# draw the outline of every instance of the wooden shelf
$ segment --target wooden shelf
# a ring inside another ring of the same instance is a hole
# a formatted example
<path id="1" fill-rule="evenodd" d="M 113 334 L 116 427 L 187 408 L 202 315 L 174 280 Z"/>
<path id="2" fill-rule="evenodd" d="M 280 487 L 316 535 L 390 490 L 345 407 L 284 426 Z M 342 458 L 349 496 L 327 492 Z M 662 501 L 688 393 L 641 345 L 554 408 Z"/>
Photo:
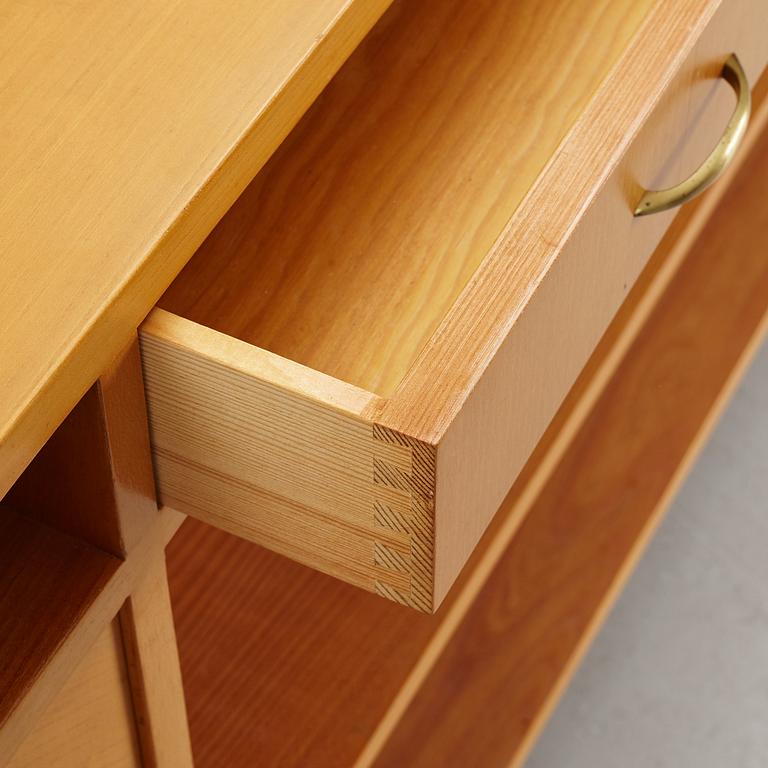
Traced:
<path id="1" fill-rule="evenodd" d="M 162 308 L 381 395 L 391 395 L 531 186 L 653 5 L 652 0 L 575 0 L 566 6 L 556 0 L 522 0 L 512 3 L 429 0 L 400 0 L 391 7 L 197 252 L 160 301 Z"/>
<path id="2" fill-rule="evenodd" d="M 0 506 L 0 728 L 4 724 L 64 641 L 117 571 L 121 561 L 77 539 L 70 537 L 15 512 L 5 504 Z"/>
<path id="3" fill-rule="evenodd" d="M 768 172 L 768 136 L 764 134 L 697 240 L 692 239 L 712 207 L 706 198 L 675 225 L 550 428 L 442 609 L 434 616 L 417 615 L 189 519 L 169 548 L 169 572 L 197 766 L 244 765 L 256 754 L 265 765 L 349 765 L 361 754 L 379 766 L 502 765 L 522 758 L 638 556 L 762 336 L 768 304 L 768 268 L 763 245 L 768 237 L 768 214 L 761 188 Z"/>
<path id="4" fill-rule="evenodd" d="M 197 766 L 250 765 L 245 756 L 259 756 L 264 765 L 349 765 L 378 720 L 434 629 L 430 617 L 382 599 L 190 518 L 183 525 L 167 549 L 168 571 L 195 760 Z"/>

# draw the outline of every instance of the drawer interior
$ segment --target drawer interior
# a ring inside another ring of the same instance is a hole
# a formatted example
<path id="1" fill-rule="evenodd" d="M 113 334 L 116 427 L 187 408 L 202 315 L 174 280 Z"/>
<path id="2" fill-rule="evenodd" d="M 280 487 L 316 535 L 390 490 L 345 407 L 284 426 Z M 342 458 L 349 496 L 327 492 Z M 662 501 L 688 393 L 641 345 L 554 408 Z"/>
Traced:
<path id="1" fill-rule="evenodd" d="M 640 24 L 654 0 L 518 0 L 511 2 L 444 0 L 396 1 L 214 230 L 159 302 L 166 310 L 388 398 L 411 367 L 555 149 Z"/>

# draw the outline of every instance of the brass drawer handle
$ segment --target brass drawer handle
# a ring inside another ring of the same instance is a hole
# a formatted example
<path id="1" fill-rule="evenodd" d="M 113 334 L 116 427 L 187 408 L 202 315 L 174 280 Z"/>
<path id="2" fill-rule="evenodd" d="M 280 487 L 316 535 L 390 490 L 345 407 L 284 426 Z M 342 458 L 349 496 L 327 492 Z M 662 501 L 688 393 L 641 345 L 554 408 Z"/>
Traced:
<path id="1" fill-rule="evenodd" d="M 695 197 L 711 185 L 729 165 L 736 153 L 745 135 L 751 111 L 751 95 L 746 75 L 740 62 L 735 54 L 731 54 L 725 63 L 720 75 L 731 85 L 737 95 L 737 105 L 721 139 L 715 148 L 695 173 L 678 185 L 662 190 L 645 192 L 634 212 L 636 217 L 657 213 L 681 205 Z"/>

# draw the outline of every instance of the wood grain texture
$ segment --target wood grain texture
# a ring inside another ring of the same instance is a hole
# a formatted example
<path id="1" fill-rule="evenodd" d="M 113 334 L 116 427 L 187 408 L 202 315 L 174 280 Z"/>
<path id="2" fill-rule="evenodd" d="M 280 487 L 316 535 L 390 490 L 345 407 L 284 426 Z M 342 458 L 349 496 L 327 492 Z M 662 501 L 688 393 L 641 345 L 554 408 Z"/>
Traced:
<path id="1" fill-rule="evenodd" d="M 103 403 L 97 386 L 92 386 L 48 441 L 7 494 L 6 501 L 15 509 L 33 518 L 117 556 L 122 556 L 125 551 L 113 480 L 112 465 L 104 420 Z"/>
<path id="2" fill-rule="evenodd" d="M 141 338 L 158 492 L 162 503 L 271 548 L 369 590 L 424 610 L 431 610 L 434 525 L 434 450 L 390 431 L 380 430 L 358 415 L 374 395 L 159 309 L 142 326 Z"/>
<path id="3" fill-rule="evenodd" d="M 207 335 L 204 344 L 187 334 L 184 360 L 168 361 L 169 349 L 150 338 L 162 334 L 180 347 L 182 323 L 156 312 L 142 330 L 159 491 L 164 503 L 395 600 L 433 609 L 445 595 L 445 583 L 434 590 L 435 559 L 444 564 L 442 582 L 452 582 L 463 562 L 435 551 L 435 448 L 398 431 L 378 428 L 378 435 L 393 435 L 426 458 L 425 475 L 414 486 L 394 477 L 371 453 L 381 444 L 370 439 L 373 420 L 358 417 L 383 407 L 376 396 L 353 392 L 355 418 L 345 420 L 342 434 L 327 428 L 328 408 L 313 409 L 271 386 L 273 381 L 291 387 L 310 371 L 283 375 L 293 359 L 334 377 L 373 390 L 391 391 L 488 249 L 529 186 L 637 26 L 650 3 L 583 2 L 554 18 L 545 3 L 439 3 L 426 1 L 395 6 L 340 71 L 312 109 L 213 232 L 159 303 L 168 310 L 282 355 L 284 360 L 256 349 L 248 354 L 260 362 L 248 372 L 266 377 L 270 396 L 258 395 L 262 381 L 233 389 L 220 380 L 219 368 L 192 369 L 197 351 L 212 357 L 217 343 L 233 349 L 233 342 Z M 316 376 L 309 394 L 317 402 L 330 387 L 330 379 Z M 475 541 L 467 535 L 458 547 L 464 557 Z M 398 574 L 413 575 L 413 589 Z M 534 43 L 546 32 L 548 46 Z M 348 120 L 352 111 L 366 120 Z"/>
<path id="4" fill-rule="evenodd" d="M 13 756 L 6 768 L 137 768 L 142 765 L 137 740 L 132 706 L 119 627 L 114 620 L 108 626 L 45 711 L 31 734 Z"/>
<path id="5" fill-rule="evenodd" d="M 119 614 L 122 642 L 128 667 L 128 688 L 132 701 L 143 767 L 192 766 L 186 713 L 163 555 L 159 553 L 137 577 L 134 587 Z M 123 550 L 130 555 L 146 535 L 152 536 L 154 527 L 161 524 L 157 507 L 138 337 L 135 337 L 115 364 L 97 382 L 111 466 L 114 500 Z M 90 477 L 82 479 L 83 485 L 90 485 Z"/>
<path id="6" fill-rule="evenodd" d="M 13 734 L 13 716 L 40 676 L 52 657 L 57 654 L 64 639 L 72 633 L 118 570 L 119 560 L 83 542 L 65 535 L 15 512 L 7 504 L 0 507 L 0 759 L 8 759 L 24 734 Z"/>
<path id="7" fill-rule="evenodd" d="M 428 612 L 435 610 L 437 606 L 434 600 L 434 555 L 436 546 L 435 503 L 435 451 L 433 447 L 375 424 L 372 427 L 373 447 L 374 526 L 379 535 L 374 544 L 374 564 L 409 575 L 408 590 L 394 589 L 382 578 L 376 581 L 375 589 L 377 593 L 403 604 Z M 407 536 L 407 546 L 401 547 L 388 540 L 393 533 Z"/>
<path id="8" fill-rule="evenodd" d="M 358 761 L 361 766 L 370 764 L 390 736 L 492 573 L 503 557 L 519 527 L 567 453 L 573 441 L 608 385 L 699 237 L 735 178 L 750 161 L 752 150 L 768 124 L 768 73 L 756 84 L 753 95 L 755 110 L 742 149 L 720 181 L 707 195 L 687 205 L 676 218 L 608 329 L 519 476 L 510 493 L 476 548 L 439 614 L 439 621 L 366 744 Z M 547 704 L 539 713 L 527 737 L 528 744 L 564 686 L 568 675 L 567 670 L 550 693 Z M 576 666 L 578 654 L 572 658 L 571 669 Z M 589 642 L 589 636 L 584 636 L 582 648 Z"/>
<path id="9" fill-rule="evenodd" d="M 395 708 L 395 723 L 447 640 L 442 635 L 451 635 L 488 575 L 480 573 L 491 541 L 496 543 L 512 515 L 515 529 L 543 482 L 532 468 L 525 472 L 474 554 L 472 560 L 437 615 L 425 616 L 410 612 L 253 545 L 190 518 L 168 546 L 168 565 L 195 759 L 200 768 L 219 765 L 246 766 L 252 755 L 270 756 L 272 763 L 287 766 L 324 766 L 351 765 Z M 564 450 L 561 446 L 550 461 L 551 441 L 546 440 L 531 462 L 546 477 Z M 400 700 L 403 687 L 412 689 L 404 705 Z M 564 424 L 556 423 L 552 427 L 559 436 Z"/>
<path id="10" fill-rule="evenodd" d="M 103 0 L 92 3 L 13 3 L 0 10 L 0 148 L 0 214 L 4 223 L 0 243 L 3 258 L 0 279 L 0 495 L 4 494 L 51 433 L 122 348 L 168 284 L 389 3 L 385 0 L 266 0 L 257 6 L 243 0 L 215 4 L 171 0 L 160 9 L 138 0 L 117 4 Z"/>
<path id="11" fill-rule="evenodd" d="M 767 61 L 761 34 L 768 23 L 768 9 L 759 0 L 686 0 L 673 4 L 658 2 L 635 35 L 624 47 L 614 67 L 601 79 L 597 90 L 522 201 L 456 301 L 380 414 L 375 414 L 386 425 L 431 442 L 440 442 L 522 317 L 562 254 L 584 259 L 587 255 L 571 245 L 582 229 L 592 233 L 580 243 L 599 251 L 601 268 L 622 272 L 622 251 L 636 239 L 655 245 L 671 220 L 672 212 L 636 221 L 632 216 L 634 199 L 648 186 L 678 178 L 701 162 L 733 108 L 732 94 L 716 78 L 728 51 L 738 50 L 752 81 L 757 80 Z M 604 301 L 615 309 L 617 297 L 610 293 Z M 601 301 L 603 291 L 592 291 L 591 301 Z M 586 292 L 583 279 L 572 287 Z M 616 290 L 621 298 L 626 294 L 623 283 Z M 589 271 L 590 280 L 600 280 L 600 275 Z M 565 293 L 563 300 L 576 301 L 576 297 Z"/>
<path id="12" fill-rule="evenodd" d="M 320 768 L 351 765 L 428 639 L 435 616 L 414 611 L 304 566 L 190 517 L 168 546 L 167 554 L 169 579 L 196 767 L 271 765 Z"/>
<path id="13" fill-rule="evenodd" d="M 435 455 L 427 496 L 435 542 L 431 547 L 429 605 L 438 607 L 674 216 L 670 213 L 636 221 L 631 213 L 642 188 L 682 178 L 708 154 L 732 110 L 732 94 L 716 77 L 729 51 L 736 50 L 753 76 L 766 64 L 763 0 L 687 0 L 671 10 L 659 2 L 633 38 L 646 9 L 642 4 L 588 4 L 597 26 L 586 31 L 582 7 L 552 19 L 554 44 L 528 34 L 524 48 L 496 45 L 499 28 L 514 34 L 551 21 L 546 4 L 477 4 L 436 8 L 425 2 L 396 5 L 325 91 L 322 97 L 219 225 L 163 298 L 161 305 L 232 336 L 283 354 L 283 368 L 293 359 L 334 376 L 393 396 L 369 398 L 354 418 L 402 436 Z M 222 397 L 215 374 L 207 370 L 197 383 L 175 374 L 165 376 L 157 420 L 159 479 L 167 503 L 356 583 L 377 581 L 359 562 L 370 557 L 366 544 L 317 517 L 322 495 L 361 499 L 356 525 L 365 524 L 368 502 L 344 471 L 361 477 L 368 463 L 365 446 L 348 449 L 320 434 L 308 458 L 257 450 L 259 467 L 282 460 L 266 484 L 218 466 L 238 451 L 231 427 L 241 414 L 227 412 L 226 429 L 216 429 L 218 398 L 234 405 L 242 395 Z M 286 426 L 285 443 L 295 447 L 298 412 L 281 414 L 280 429 L 260 424 L 258 411 L 247 412 L 248 428 L 271 438 Z M 557 130 L 536 136 L 537 152 L 528 152 L 529 104 L 544 105 Z M 306 482 L 318 462 L 339 462 L 318 489 Z M 287 468 L 290 491 L 273 500 L 271 482 Z M 398 564 L 397 553 L 374 547 L 374 564 Z M 180 387 L 195 388 L 195 408 L 175 403 Z M 573 55 L 584 43 L 588 34 L 590 57 L 578 57 L 580 75 L 573 78 Z M 552 86 L 542 89 L 534 66 L 545 66 Z M 370 125 L 348 120 L 353 110 L 372 116 Z M 311 535 L 294 536 L 303 513 Z M 302 503 L 302 509 L 282 509 L 285 498 Z M 164 350 L 158 349 L 150 364 L 161 367 Z M 245 495 L 231 480 L 252 483 Z M 281 408 L 293 409 L 291 398 L 281 396 Z M 193 346 L 183 356 L 197 358 Z"/>
<path id="14" fill-rule="evenodd" d="M 185 684 L 188 690 L 194 755 L 198 766 L 247 765 L 255 754 L 267 764 L 328 766 L 351 765 L 371 740 L 376 742 L 367 755 L 369 763 L 395 728 L 407 706 L 506 551 L 515 531 L 559 464 L 584 421 L 649 314 L 644 297 L 655 305 L 724 188 L 719 186 L 675 221 L 667 246 L 658 253 L 609 333 L 540 445 L 437 616 L 423 616 L 388 603 L 193 520 L 186 523 L 168 548 L 169 572 Z M 536 662 L 537 645 L 530 646 L 530 668 L 550 678 L 519 720 L 528 719 L 528 738 L 534 729 L 530 722 L 541 702 L 557 693 L 549 686 L 563 674 L 563 666 L 550 670 Z M 515 562 L 535 563 L 538 549 L 532 550 Z M 389 722 L 382 738 L 377 726 Z M 505 633 L 502 641 L 516 645 Z M 571 531 L 564 523 L 555 530 Z"/>
<path id="15" fill-rule="evenodd" d="M 0 518 L 4 530 L 0 541 L 4 550 L 0 563 L 6 571 L 0 581 L 3 590 L 0 620 L 4 626 L 0 638 L 4 646 L 0 651 L 1 684 L 0 757 L 10 757 L 32 730 L 47 707 L 125 601 L 149 563 L 162 553 L 170 538 L 180 525 L 182 516 L 172 510 L 162 510 L 153 526 L 123 561 L 38 523 L 3 506 Z"/>
<path id="16" fill-rule="evenodd" d="M 65 579 L 61 588 L 68 590 L 61 611 L 73 610 L 64 625 L 55 602 L 63 595 L 42 593 L 40 600 L 29 606 L 40 626 L 19 628 L 18 621 L 27 615 L 12 603 L 24 599 L 11 588 L 16 578 L 18 589 L 37 590 L 29 572 L 6 575 L 12 594 L 0 612 L 9 622 L 10 643 L 16 630 L 34 668 L 25 671 L 26 656 L 14 660 L 12 647 L 4 649 L 3 666 L 18 666 L 27 688 L 8 684 L 9 700 L 13 706 L 28 705 L 32 714 L 54 696 L 60 701 L 68 687 L 56 692 L 65 679 L 60 672 L 49 683 L 41 677 L 46 668 L 66 665 L 57 659 L 70 635 L 74 638 L 74 661 L 88 651 L 88 639 L 113 620 L 113 612 L 95 609 L 96 596 L 125 589 L 126 579 L 117 573 L 120 561 L 106 553 L 133 560 L 136 552 L 141 563 L 144 538 L 166 540 L 166 523 L 156 507 L 138 339 L 133 340 L 103 377 L 91 388 L 6 496 L 4 504 L 31 519 L 24 530 L 31 540 L 31 532 L 51 530 L 31 520 L 40 521 L 100 548 L 92 550 L 98 558 L 106 558 L 113 568 L 88 596 Z M 141 748 L 146 766 L 182 764 L 184 738 L 189 745 L 177 659 L 165 646 L 175 644 L 164 570 L 155 566 L 151 570 L 162 583 L 148 585 L 139 567 L 126 569 L 142 582 L 129 601 L 124 626 L 131 653 L 131 682 L 141 725 Z M 110 739 L 100 746 L 99 738 L 57 753 L 63 761 L 89 760 L 92 765 L 111 764 Z M 40 723 L 31 715 L 18 719 L 26 729 L 36 732 L 24 742 L 31 745 L 22 760 L 42 759 L 45 748 Z M 61 578 L 60 569 L 44 539 L 40 551 L 30 558 L 32 566 L 50 571 L 53 579 Z M 133 759 L 116 723 L 115 761 Z M 94 691 L 95 702 L 85 702 L 86 692 L 79 688 L 74 710 L 98 707 L 100 691 Z M 38 634 L 43 645 L 25 644 L 24 631 Z M 57 719 L 51 726 L 51 738 L 56 744 Z M 158 724 L 158 707 L 162 705 L 162 729 Z M 73 728 L 82 717 L 75 710 Z M 151 680 L 141 674 L 151 668 Z M 167 753 L 172 749 L 179 754 L 173 758 Z M 162 703 L 155 701 L 160 690 Z"/>
<path id="17" fill-rule="evenodd" d="M 643 188 L 682 179 L 704 159 L 719 137 L 733 108 L 733 93 L 716 77 L 729 51 L 737 50 L 754 81 L 768 61 L 764 30 L 768 29 L 768 6 L 761 0 L 737 0 L 725 3 L 690 2 L 658 5 L 492 249 L 399 389 L 374 418 L 382 424 L 438 445 L 436 507 L 441 541 L 435 563 L 435 600 L 438 605 L 546 428 L 676 213 L 634 220 L 632 210 Z"/>
<path id="18" fill-rule="evenodd" d="M 116 556 L 123 557 L 155 520 L 157 514 L 138 341 L 134 338 L 96 384 L 88 390 L 6 495 L 6 500 L 14 509 Z"/>
<path id="19" fill-rule="evenodd" d="M 101 375 L 96 385 L 99 395 L 105 440 L 109 453 L 113 499 L 111 505 L 117 516 L 121 550 L 124 555 L 132 550 L 158 518 L 152 462 L 138 336 L 134 336 L 112 365 Z M 92 472 L 88 473 L 87 481 L 83 482 L 81 465 L 81 485 L 90 489 L 93 478 Z"/>
<path id="20" fill-rule="evenodd" d="M 375 763 L 379 766 L 464 766 L 468 761 L 490 767 L 521 763 L 544 718 L 655 528 L 673 494 L 768 328 L 768 267 L 764 244 L 768 235 L 768 209 L 763 192 L 768 166 L 768 134 L 764 134 L 614 375 L 498 565 Z M 422 738 L 426 727 L 431 739 Z"/>
<path id="21" fill-rule="evenodd" d="M 171 766 L 175 768 L 191 768 L 193 764 L 185 703 L 164 558 L 161 554 L 149 565 L 121 610 L 119 618 L 128 671 L 128 677 L 136 723 L 139 735 L 144 768 Z"/>
<path id="22" fill-rule="evenodd" d="M 507 222 L 640 23 L 653 1 L 574 0 L 565 7 L 557 0 L 480 1 L 410 0 L 396 3 L 346 63 L 307 114 L 204 243 L 160 301 L 161 307 L 386 397 L 393 392 Z"/>

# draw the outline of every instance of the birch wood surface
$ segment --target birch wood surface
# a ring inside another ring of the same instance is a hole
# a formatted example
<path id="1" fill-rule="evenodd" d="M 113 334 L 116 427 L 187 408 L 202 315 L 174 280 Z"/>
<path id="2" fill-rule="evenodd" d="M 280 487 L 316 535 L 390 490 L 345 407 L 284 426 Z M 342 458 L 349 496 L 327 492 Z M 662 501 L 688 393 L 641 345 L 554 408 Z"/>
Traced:
<path id="1" fill-rule="evenodd" d="M 514 2 L 443 0 L 409 0 L 393 5 L 207 239 L 159 302 L 161 307 L 385 397 L 392 394 L 563 139 L 636 32 L 654 0 L 627 1 L 599 0 L 518 0 Z"/>
<path id="2" fill-rule="evenodd" d="M 212 4 L 170 0 L 159 7 L 141 0 L 84 3 L 12 2 L 0 10 L 0 216 L 4 223 L 0 237 L 0 496 L 4 493 L 92 383 L 108 368 L 169 283 L 386 7 L 389 0 L 265 0 L 256 6 L 244 0 Z"/>
<path id="3" fill-rule="evenodd" d="M 676 222 L 672 238 L 613 329 L 498 516 L 460 582 L 438 614 L 430 617 L 408 612 L 220 532 L 210 532 L 198 521 L 188 520 L 169 548 L 169 566 L 183 668 L 189 687 L 192 736 L 198 765 L 240 764 L 257 751 L 281 765 L 350 765 L 365 747 L 361 766 L 380 756 L 382 764 L 467 764 L 467 750 L 474 750 L 470 763 L 502 765 L 523 755 L 607 610 L 695 451 L 733 387 L 759 337 L 761 312 L 768 306 L 762 231 L 765 220 L 764 196 L 754 193 L 762 182 L 766 140 L 758 155 L 751 155 L 723 207 L 713 210 L 708 197 L 697 205 L 693 219 Z M 616 506 L 629 497 L 617 491 L 649 465 L 636 456 L 656 456 L 665 445 L 641 493 L 617 515 Z M 445 713 L 454 723 L 436 740 L 424 739 L 424 727 L 432 734 Z M 512 536 L 527 513 L 519 541 Z M 712 223 L 699 238 L 703 224 L 711 215 Z M 451 686 L 466 685 L 466 698 Z M 605 503 L 594 503 L 593 488 Z M 381 738 L 376 725 L 386 724 Z"/>
<path id="4" fill-rule="evenodd" d="M 486 766 L 519 766 L 661 520 L 664 513 L 768 331 L 768 264 L 765 247 L 768 236 L 768 205 L 764 194 L 768 165 L 768 133 L 764 133 L 661 298 L 539 496 L 508 549 L 372 765 L 377 766 L 463 766 L 470 762 Z M 431 738 L 422 738 L 428 726 Z"/>
<path id="5" fill-rule="evenodd" d="M 28 736 L 6 766 L 10 768 L 82 768 L 87 765 L 102 768 L 138 768 L 142 765 L 120 631 L 117 621 L 109 624 L 42 715 L 33 733 Z"/>
<path id="6" fill-rule="evenodd" d="M 754 78 L 768 58 L 764 40 L 768 9 L 761 0 L 694 0 L 646 7 L 636 3 L 570 3 L 565 14 L 543 3 L 436 5 L 425 0 L 393 7 L 202 246 L 141 330 L 159 490 L 163 502 L 344 579 L 424 610 L 436 610 L 674 216 L 673 212 L 636 221 L 631 214 L 643 188 L 682 178 L 708 155 L 733 109 L 732 92 L 717 78 L 724 59 L 735 49 Z M 381 442 L 401 446 L 407 472 L 375 455 Z M 519 46 L 497 44 L 500 31 L 521 37 Z M 535 120 L 531 105 L 547 115 L 546 131 Z"/>

